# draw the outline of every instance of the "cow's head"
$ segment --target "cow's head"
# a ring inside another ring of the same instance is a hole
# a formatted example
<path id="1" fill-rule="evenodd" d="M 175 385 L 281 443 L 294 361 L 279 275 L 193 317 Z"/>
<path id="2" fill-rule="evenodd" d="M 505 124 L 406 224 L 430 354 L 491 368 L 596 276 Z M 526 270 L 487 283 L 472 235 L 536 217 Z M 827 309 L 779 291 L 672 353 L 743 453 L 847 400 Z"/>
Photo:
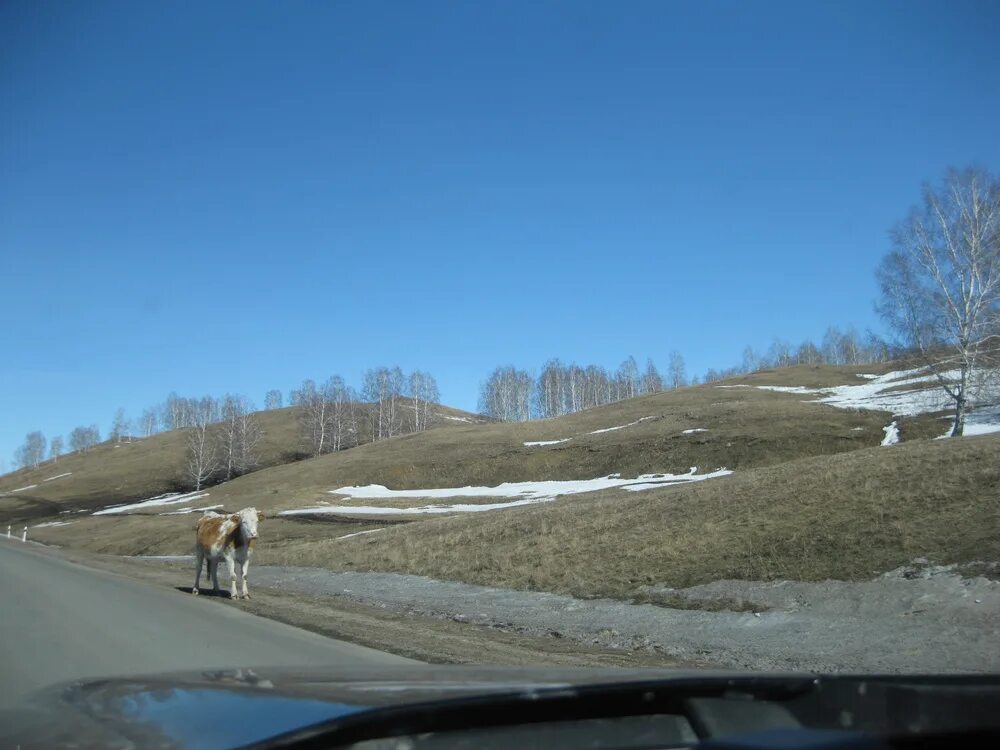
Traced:
<path id="1" fill-rule="evenodd" d="M 231 518 L 242 526 L 242 532 L 245 538 L 249 540 L 255 539 L 259 536 L 258 524 L 264 519 L 264 514 L 252 507 L 248 507 L 241 510 Z"/>

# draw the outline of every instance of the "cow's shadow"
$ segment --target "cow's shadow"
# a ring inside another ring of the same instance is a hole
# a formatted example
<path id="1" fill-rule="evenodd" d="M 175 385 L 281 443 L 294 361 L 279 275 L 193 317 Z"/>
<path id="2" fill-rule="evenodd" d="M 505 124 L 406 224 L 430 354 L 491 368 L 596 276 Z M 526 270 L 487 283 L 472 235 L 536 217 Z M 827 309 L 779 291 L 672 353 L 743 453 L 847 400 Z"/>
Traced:
<path id="1" fill-rule="evenodd" d="M 199 597 L 215 597 L 229 599 L 231 598 L 229 589 L 221 588 L 217 591 L 214 591 L 210 586 L 199 588 Z M 174 588 L 176 590 L 189 595 L 192 593 L 193 587 L 189 586 L 178 586 Z"/>

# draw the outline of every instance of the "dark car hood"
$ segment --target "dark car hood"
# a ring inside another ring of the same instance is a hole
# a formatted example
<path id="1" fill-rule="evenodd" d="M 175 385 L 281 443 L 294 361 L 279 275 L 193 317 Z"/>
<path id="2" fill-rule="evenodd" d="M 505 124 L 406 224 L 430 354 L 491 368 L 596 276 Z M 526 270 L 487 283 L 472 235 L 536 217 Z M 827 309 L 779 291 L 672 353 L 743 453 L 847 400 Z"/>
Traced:
<path id="1" fill-rule="evenodd" d="M 0 713 L 0 746 L 63 748 L 222 748 L 243 746 L 283 735 L 286 742 L 331 737 L 344 741 L 459 729 L 476 730 L 512 722 L 538 728 L 538 722 L 567 722 L 604 717 L 670 714 L 698 729 L 698 736 L 710 738 L 767 729 L 811 729 L 871 733 L 884 736 L 989 730 L 991 740 L 1000 736 L 1000 675 L 866 676 L 768 675 L 707 671 L 540 668 L 417 665 L 355 669 L 240 669 L 73 682 L 36 693 L 21 709 Z M 498 746 L 510 746 L 515 735 L 501 735 Z"/>
<path id="2" fill-rule="evenodd" d="M 0 740 L 23 747 L 212 748 L 241 746 L 321 721 L 381 707 L 488 694 L 520 694 L 571 688 L 577 685 L 727 674 L 674 670 L 624 670 L 447 666 L 416 666 L 355 669 L 253 669 L 217 670 L 74 682 L 49 688 L 32 696 L 21 708 L 0 714 Z"/>

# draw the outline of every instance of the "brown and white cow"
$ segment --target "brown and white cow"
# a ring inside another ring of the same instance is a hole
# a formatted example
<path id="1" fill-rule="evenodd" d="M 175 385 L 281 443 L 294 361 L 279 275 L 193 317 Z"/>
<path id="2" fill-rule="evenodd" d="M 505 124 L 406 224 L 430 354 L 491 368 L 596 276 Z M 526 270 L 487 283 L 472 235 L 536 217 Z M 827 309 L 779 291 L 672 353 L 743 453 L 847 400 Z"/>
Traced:
<path id="1" fill-rule="evenodd" d="M 207 511 L 198 522 L 196 541 L 196 577 L 192 593 L 198 595 L 203 561 L 207 562 L 207 570 L 212 580 L 214 593 L 219 593 L 218 566 L 220 559 L 226 559 L 231 580 L 230 597 L 234 599 L 238 597 L 236 568 L 238 564 L 242 578 L 242 597 L 249 599 L 247 575 L 250 558 L 258 535 L 258 525 L 264 518 L 264 514 L 249 506 L 232 515 L 225 515 Z"/>

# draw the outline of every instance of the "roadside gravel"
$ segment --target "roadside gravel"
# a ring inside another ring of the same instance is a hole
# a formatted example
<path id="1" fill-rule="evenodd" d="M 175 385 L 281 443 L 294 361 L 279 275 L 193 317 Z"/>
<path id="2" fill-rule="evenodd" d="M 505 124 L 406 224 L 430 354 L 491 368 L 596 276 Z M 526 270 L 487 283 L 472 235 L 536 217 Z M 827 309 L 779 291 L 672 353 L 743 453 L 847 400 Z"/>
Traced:
<path id="1" fill-rule="evenodd" d="M 738 612 L 667 608 L 602 599 L 582 600 L 555 594 L 506 590 L 399 574 L 326 571 L 314 568 L 257 566 L 250 577 L 257 585 L 315 596 L 340 598 L 400 613 L 450 620 L 535 636 L 570 639 L 579 643 L 613 649 L 657 651 L 681 660 L 707 662 L 723 667 L 759 670 L 837 672 L 979 672 L 1000 670 L 1000 582 L 979 577 L 965 578 L 952 569 L 917 564 L 866 582 L 827 581 L 818 583 L 722 581 L 689 589 L 650 589 L 651 593 L 665 593 L 697 603 L 723 599 L 757 603 L 763 611 Z"/>

